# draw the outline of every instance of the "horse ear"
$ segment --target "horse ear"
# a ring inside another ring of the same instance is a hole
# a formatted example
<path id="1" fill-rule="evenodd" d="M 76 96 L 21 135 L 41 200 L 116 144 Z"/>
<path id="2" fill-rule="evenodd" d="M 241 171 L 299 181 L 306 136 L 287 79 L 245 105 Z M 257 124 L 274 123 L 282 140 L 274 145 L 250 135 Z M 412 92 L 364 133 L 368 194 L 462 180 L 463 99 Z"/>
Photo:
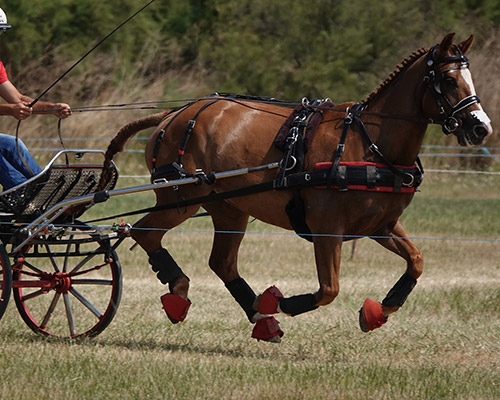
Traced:
<path id="1" fill-rule="evenodd" d="M 453 43 L 453 38 L 455 34 L 456 33 L 448 33 L 443 39 L 439 45 L 438 51 L 441 53 L 446 53 L 451 47 Z"/>
<path id="2" fill-rule="evenodd" d="M 474 36 L 472 34 L 468 39 L 458 44 L 458 45 L 461 50 L 463 54 L 466 54 L 469 50 L 474 40 Z"/>

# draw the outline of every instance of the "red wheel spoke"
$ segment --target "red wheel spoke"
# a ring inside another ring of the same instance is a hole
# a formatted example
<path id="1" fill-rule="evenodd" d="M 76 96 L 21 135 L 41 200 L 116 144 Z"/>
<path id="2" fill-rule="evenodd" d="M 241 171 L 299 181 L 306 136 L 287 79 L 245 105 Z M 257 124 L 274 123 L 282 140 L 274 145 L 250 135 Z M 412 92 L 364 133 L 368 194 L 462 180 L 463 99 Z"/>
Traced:
<path id="1" fill-rule="evenodd" d="M 67 257 L 65 257 L 63 265 L 63 272 L 67 272 L 68 260 L 70 259 Z M 66 253 L 69 254 L 70 252 L 71 247 L 71 243 L 68 243 L 67 247 L 66 248 Z M 71 235 L 69 239 L 72 240 L 74 237 L 74 235 Z"/>
<path id="2" fill-rule="evenodd" d="M 44 245 L 47 251 L 48 257 L 51 262 L 52 265 L 55 272 L 60 272 L 60 270 L 57 264 L 57 262 L 53 254 L 49 245 L 47 244 Z"/>
<path id="3" fill-rule="evenodd" d="M 27 271 L 20 271 L 24 274 L 34 276 L 40 276 L 44 274 L 45 272 L 42 270 L 36 267 L 29 262 L 25 260 L 24 261 L 22 265 L 27 267 L 36 273 L 36 274 L 31 273 Z M 16 266 L 15 266 L 12 268 L 16 270 L 20 270 L 20 269 L 18 265 Z"/>

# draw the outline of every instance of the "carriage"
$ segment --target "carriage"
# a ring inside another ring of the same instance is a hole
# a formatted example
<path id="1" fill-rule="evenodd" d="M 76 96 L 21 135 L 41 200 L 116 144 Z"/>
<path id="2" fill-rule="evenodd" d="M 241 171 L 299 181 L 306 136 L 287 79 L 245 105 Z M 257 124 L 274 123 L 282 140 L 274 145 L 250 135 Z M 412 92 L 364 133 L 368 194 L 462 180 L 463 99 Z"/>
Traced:
<path id="1" fill-rule="evenodd" d="M 103 231 L 79 222 L 78 217 L 91 206 L 92 202 L 83 202 L 76 207 L 63 209 L 48 223 L 40 225 L 34 232 L 28 232 L 25 227 L 59 203 L 67 199 L 89 195 L 95 191 L 102 169 L 102 164 L 82 162 L 91 155 L 102 159 L 103 151 L 83 149 L 59 151 L 41 172 L 27 181 L 0 194 L 0 235 L 1 291 L 0 318 L 4 313 L 12 292 L 18 311 L 27 325 L 36 332 L 41 334 L 74 337 L 95 335 L 101 332 L 113 319 L 121 297 L 122 279 L 121 267 L 115 249 L 126 237 L 124 228 Z M 113 176 L 105 189 L 113 189 L 119 176 L 117 170 L 113 165 Z"/>
<path id="2" fill-rule="evenodd" d="M 215 94 L 167 111 L 134 121 L 122 128 L 111 142 L 100 165 L 52 165 L 20 188 L 4 193 L 0 198 L 6 209 L 2 227 L 2 298 L 0 316 L 6 306 L 11 286 L 16 305 L 26 323 L 37 332 L 50 335 L 58 329 L 68 329 L 71 337 L 97 335 L 112 321 L 121 296 L 121 271 L 115 248 L 129 235 L 147 252 L 152 269 L 162 284 L 168 285 L 169 292 L 160 298 L 168 319 L 175 323 L 184 321 L 191 303 L 188 296 L 189 279 L 161 242 L 165 233 L 192 216 L 203 206 L 212 218 L 215 230 L 209 265 L 254 325 L 252 337 L 277 343 L 283 334 L 273 314 L 282 313 L 295 316 L 331 303 L 339 293 L 340 252 L 343 242 L 359 237 L 370 237 L 406 261 L 406 270 L 381 302 L 366 298 L 359 315 L 360 328 L 367 333 L 385 324 L 391 314 L 399 310 L 414 287 L 423 270 L 423 256 L 405 232 L 399 217 L 411 201 L 424 173 L 417 157 L 428 123 L 440 124 L 445 134 L 454 134 L 461 145 L 479 145 L 492 133 L 492 127 L 475 91 L 466 54 L 472 44 L 473 36 L 457 45 L 453 43 L 453 33 L 431 48 L 417 50 L 398 65 L 394 73 L 362 102 L 335 105 L 328 101 L 305 101 L 297 105 L 285 104 L 275 99 Z M 286 229 L 292 229 L 313 243 L 319 284 L 318 291 L 286 297 L 273 285 L 258 296 L 238 273 L 237 256 L 249 216 Z M 158 201 L 155 207 L 139 211 L 147 214 L 131 227 L 117 224 L 107 228 L 79 223 L 77 218 L 90 206 L 114 196 L 154 189 Z M 113 190 L 118 176 L 112 159 L 134 134 L 149 127 L 157 127 L 146 147 L 146 162 L 152 174 L 152 184 Z M 77 319 L 89 313 L 92 317 L 81 323 Z M 62 316 L 55 317 L 60 307 Z"/>

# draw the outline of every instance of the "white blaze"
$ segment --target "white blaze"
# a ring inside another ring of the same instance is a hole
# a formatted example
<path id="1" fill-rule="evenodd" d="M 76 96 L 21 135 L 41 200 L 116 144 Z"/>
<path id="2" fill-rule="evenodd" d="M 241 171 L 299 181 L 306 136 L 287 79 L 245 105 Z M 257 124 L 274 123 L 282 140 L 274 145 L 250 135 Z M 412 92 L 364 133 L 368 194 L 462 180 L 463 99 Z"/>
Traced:
<path id="1" fill-rule="evenodd" d="M 491 121 L 487 114 L 484 111 L 480 103 L 476 103 L 479 108 L 480 109 L 471 111 L 470 114 L 475 118 L 486 125 L 488 125 Z M 459 70 L 464 80 L 468 84 L 471 95 L 476 95 L 476 93 L 471 74 L 469 68 Z"/>

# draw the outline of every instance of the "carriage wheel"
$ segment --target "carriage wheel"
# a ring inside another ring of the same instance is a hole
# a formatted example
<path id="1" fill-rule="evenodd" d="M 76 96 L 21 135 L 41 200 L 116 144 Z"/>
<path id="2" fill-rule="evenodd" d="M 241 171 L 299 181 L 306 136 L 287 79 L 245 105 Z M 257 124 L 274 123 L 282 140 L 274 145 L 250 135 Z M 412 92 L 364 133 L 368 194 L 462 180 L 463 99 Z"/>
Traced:
<path id="1" fill-rule="evenodd" d="M 16 259 L 12 268 L 13 274 L 13 293 L 17 308 L 24 321 L 34 332 L 52 336 L 76 338 L 96 336 L 108 326 L 114 317 L 121 298 L 122 282 L 122 273 L 117 254 L 113 251 L 104 251 L 109 245 L 108 240 L 75 245 L 71 240 L 65 243 L 66 250 L 57 252 L 54 248 L 63 245 L 42 242 Z M 75 251 L 71 250 L 74 245 Z"/>
<path id="2" fill-rule="evenodd" d="M 3 243 L 0 243 L 0 319 L 1 319 L 7 307 L 12 287 L 12 279 L 11 268 L 9 258 L 5 250 Z"/>

